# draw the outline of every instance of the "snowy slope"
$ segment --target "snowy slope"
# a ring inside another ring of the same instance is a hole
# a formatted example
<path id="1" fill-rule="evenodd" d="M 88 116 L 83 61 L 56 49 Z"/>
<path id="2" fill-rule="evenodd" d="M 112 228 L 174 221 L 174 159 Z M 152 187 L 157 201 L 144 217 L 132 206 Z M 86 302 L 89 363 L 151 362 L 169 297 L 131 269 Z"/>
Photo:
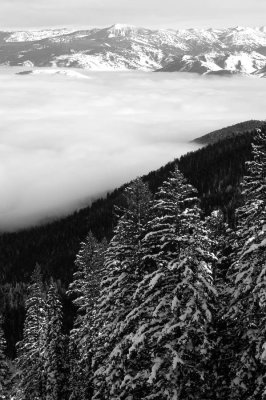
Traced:
<path id="1" fill-rule="evenodd" d="M 256 76 L 264 78 L 266 77 L 266 66 L 264 66 L 264 67 L 258 70 L 257 70 L 253 73 L 255 77 Z"/>
<path id="2" fill-rule="evenodd" d="M 56 37 L 71 33 L 74 30 L 64 29 L 47 29 L 49 30 L 28 31 L 21 31 L 10 33 L 10 35 L 6 38 L 6 42 L 29 42 L 36 41 L 48 38 Z"/>
<path id="3" fill-rule="evenodd" d="M 195 56 L 191 55 L 180 56 L 174 61 L 170 63 L 165 67 L 159 70 L 165 72 L 193 72 L 203 74 L 215 72 L 221 74 L 226 72 L 228 73 L 255 74 L 266 66 L 266 56 L 254 51 L 249 53 L 243 52 L 234 52 L 230 53 L 226 52 L 216 53 L 209 53 Z"/>
<path id="4" fill-rule="evenodd" d="M 81 73 L 74 70 L 63 69 L 59 69 L 51 68 L 47 69 L 43 68 L 45 69 L 40 69 L 28 70 L 16 73 L 18 75 L 59 75 L 66 76 L 70 78 L 87 79 L 92 79 L 86 75 Z"/>
<path id="5" fill-rule="evenodd" d="M 248 51 L 257 48 L 261 46 L 266 46 L 266 42 L 265 27 L 259 28 L 240 27 L 236 27 L 225 31 L 220 36 L 221 41 L 222 41 L 226 48 L 239 49 Z"/>
<path id="6" fill-rule="evenodd" d="M 75 53 L 71 55 L 64 55 L 57 57 L 54 62 L 54 66 L 71 67 L 88 69 L 96 71 L 115 71 L 138 70 L 146 71 L 155 70 L 160 68 L 160 63 L 156 62 L 155 58 L 151 58 L 144 53 L 139 52 L 139 56 L 135 57 L 130 51 L 126 52 L 124 55 L 106 51 L 106 52 L 99 54 L 88 54 L 80 52 Z"/>
<path id="7" fill-rule="evenodd" d="M 210 73 L 223 75 L 238 73 L 264 77 L 266 65 L 266 27 L 250 28 L 237 27 L 225 29 L 185 29 L 179 30 L 167 29 L 155 30 L 121 24 L 116 24 L 106 28 L 94 28 L 85 30 L 51 29 L 40 31 L 0 32 L 0 65 L 39 67 L 57 67 L 64 68 L 71 67 L 95 70 L 135 70 L 152 71 L 156 70 L 165 71 L 183 71 L 203 74 Z"/>

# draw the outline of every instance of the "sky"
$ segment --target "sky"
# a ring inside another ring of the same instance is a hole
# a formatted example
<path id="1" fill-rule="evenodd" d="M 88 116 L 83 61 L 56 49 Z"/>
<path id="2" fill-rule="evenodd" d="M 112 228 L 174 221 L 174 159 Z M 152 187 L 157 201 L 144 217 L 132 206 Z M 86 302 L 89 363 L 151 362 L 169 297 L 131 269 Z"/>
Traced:
<path id="1" fill-rule="evenodd" d="M 216 129 L 249 119 L 265 119 L 266 101 L 266 79 L 201 77 L 193 74 L 152 74 L 132 72 L 96 73 L 77 71 L 79 77 L 40 75 L 14 75 L 15 70 L 1 67 L 0 72 L 0 185 L 1 189 L 0 204 L 0 229 L 12 230 L 34 224 L 44 219 L 66 214 L 114 188 L 126 182 L 163 165 L 184 153 L 196 149 L 189 142 L 195 138 Z"/>
<path id="2" fill-rule="evenodd" d="M 117 23 L 122 23 L 155 28 L 172 28 L 209 27 L 248 26 L 261 26 L 265 24 L 266 6 L 266 0 L 188 0 L 182 1 L 176 0 L 72 0 L 0 0 L 1 5 L 0 22 L 0 29 L 15 29 L 37 28 L 58 26 L 63 27 L 89 27 L 94 26 L 105 27 Z"/>

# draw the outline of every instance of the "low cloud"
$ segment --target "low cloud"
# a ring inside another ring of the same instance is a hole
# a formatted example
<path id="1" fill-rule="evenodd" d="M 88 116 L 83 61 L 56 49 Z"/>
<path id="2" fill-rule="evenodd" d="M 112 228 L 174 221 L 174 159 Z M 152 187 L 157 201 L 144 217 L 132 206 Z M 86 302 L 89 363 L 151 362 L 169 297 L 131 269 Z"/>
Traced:
<path id="1" fill-rule="evenodd" d="M 188 74 L 130 73 L 84 73 L 88 79 L 77 79 L 66 76 L 14 75 L 15 70 L 7 68 L 0 71 L 1 96 L 0 101 L 0 230 L 11 230 L 36 223 L 45 218 L 62 215 L 131 179 L 148 172 L 195 148 L 188 142 L 192 139 L 215 129 L 245 120 L 265 118 L 266 100 L 265 94 L 266 80 L 247 78 L 213 78 L 200 77 Z"/>

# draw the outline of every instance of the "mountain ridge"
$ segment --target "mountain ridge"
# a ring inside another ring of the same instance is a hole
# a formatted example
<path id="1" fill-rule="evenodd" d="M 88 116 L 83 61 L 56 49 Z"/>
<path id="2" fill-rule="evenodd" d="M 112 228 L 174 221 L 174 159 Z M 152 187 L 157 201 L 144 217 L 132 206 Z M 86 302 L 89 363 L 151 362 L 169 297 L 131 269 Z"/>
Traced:
<path id="1" fill-rule="evenodd" d="M 77 30 L 68 28 L 21 31 L 0 32 L 0 65 L 36 67 L 76 67 L 99 71 L 104 70 L 120 71 L 133 70 L 170 72 L 174 71 L 185 72 L 195 72 L 200 74 L 217 73 L 218 75 L 243 74 L 259 77 L 265 77 L 266 59 L 266 27 L 238 27 L 219 29 L 210 28 L 206 29 L 152 29 L 123 24 L 115 24 L 104 28 L 93 28 Z"/>
<path id="2" fill-rule="evenodd" d="M 212 144 L 217 143 L 223 140 L 237 136 L 249 133 L 261 127 L 266 122 L 262 120 L 250 120 L 242 122 L 232 125 L 216 130 L 195 139 L 192 142 L 206 146 Z"/>

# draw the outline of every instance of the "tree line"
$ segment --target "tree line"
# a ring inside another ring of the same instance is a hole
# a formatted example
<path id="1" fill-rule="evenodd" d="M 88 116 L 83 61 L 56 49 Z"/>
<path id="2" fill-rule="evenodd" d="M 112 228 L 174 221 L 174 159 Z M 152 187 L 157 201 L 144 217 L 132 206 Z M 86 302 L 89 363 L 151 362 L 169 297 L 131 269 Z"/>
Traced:
<path id="1" fill-rule="evenodd" d="M 44 280 L 49 280 L 51 276 L 57 283 L 63 304 L 63 330 L 66 334 L 72 327 L 74 315 L 74 310 L 69 297 L 66 294 L 67 288 L 72 279 L 75 259 L 81 240 L 82 242 L 90 230 L 99 241 L 105 237 L 109 242 L 116 222 L 113 211 L 115 206 L 124 207 L 125 203 L 123 193 L 125 185 L 108 194 L 106 198 L 95 201 L 91 206 L 81 210 L 66 218 L 41 226 L 14 233 L 7 233 L 0 236 L 0 310 L 4 316 L 4 329 L 6 334 L 8 355 L 14 359 L 16 355 L 15 343 L 21 339 L 27 294 L 27 286 L 36 263 L 40 264 Z M 153 196 L 159 188 L 173 170 L 177 164 L 180 170 L 188 180 L 198 191 L 198 195 L 204 215 L 210 215 L 213 209 L 221 209 L 230 227 L 235 225 L 235 209 L 243 203 L 239 185 L 244 173 L 246 161 L 251 159 L 251 142 L 255 132 L 249 133 L 247 132 L 241 136 L 234 137 L 191 153 L 169 163 L 158 170 L 152 172 L 142 178 L 144 183 L 148 184 Z"/>
<path id="2" fill-rule="evenodd" d="M 246 174 L 241 184 L 242 204 L 237 208 L 235 226 L 228 225 L 221 210 L 217 209 L 206 218 L 201 209 L 197 191 L 185 178 L 177 165 L 153 196 L 143 179 L 137 179 L 125 188 L 122 205 L 116 209 L 117 223 L 109 243 L 105 240 L 100 241 L 90 232 L 82 243 L 75 262 L 75 274 L 67 292 L 76 307 L 76 318 L 69 336 L 62 333 L 62 311 L 56 282 L 44 283 L 38 268 L 34 272 L 27 301 L 23 337 L 18 344 L 15 372 L 11 373 L 4 353 L 5 339 L 0 331 L 0 392 L 3 398 L 9 398 L 10 389 L 13 400 L 47 399 L 52 400 L 152 400 L 212 400 L 257 400 L 266 399 L 266 127 L 257 130 L 252 147 L 253 160 L 246 163 Z"/>

